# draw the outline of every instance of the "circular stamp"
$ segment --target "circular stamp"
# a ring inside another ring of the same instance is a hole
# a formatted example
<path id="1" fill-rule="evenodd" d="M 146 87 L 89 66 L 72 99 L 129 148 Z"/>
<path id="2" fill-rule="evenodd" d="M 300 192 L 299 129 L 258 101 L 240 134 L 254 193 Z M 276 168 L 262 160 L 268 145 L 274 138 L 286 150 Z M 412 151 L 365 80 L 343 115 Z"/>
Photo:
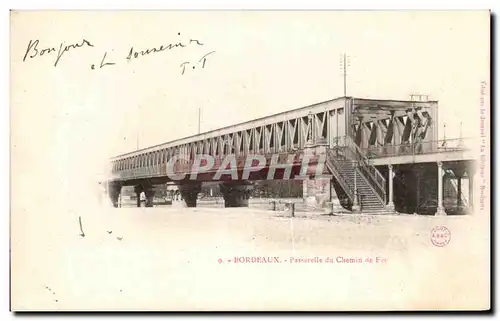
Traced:
<path id="1" fill-rule="evenodd" d="M 449 243 L 451 239 L 451 233 L 449 229 L 447 227 L 443 226 L 438 226 L 434 228 L 433 228 L 431 232 L 431 240 L 432 244 L 439 247 L 443 247 L 449 244 Z"/>

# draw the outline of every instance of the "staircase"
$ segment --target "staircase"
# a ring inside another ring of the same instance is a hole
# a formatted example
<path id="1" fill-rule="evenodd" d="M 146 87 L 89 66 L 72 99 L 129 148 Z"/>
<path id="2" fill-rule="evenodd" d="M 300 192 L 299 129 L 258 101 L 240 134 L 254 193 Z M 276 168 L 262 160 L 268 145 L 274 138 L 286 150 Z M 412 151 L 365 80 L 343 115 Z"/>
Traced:
<path id="1" fill-rule="evenodd" d="M 345 195 L 344 202 L 341 201 L 341 205 L 347 209 L 351 209 L 356 197 L 361 211 L 368 213 L 382 212 L 386 211 L 386 203 L 385 180 L 378 170 L 370 164 L 359 148 L 350 137 L 346 137 L 342 145 L 327 150 L 326 164 L 327 168 L 333 175 L 337 184 L 333 183 L 337 191 L 339 186 L 343 192 L 338 196 Z"/>

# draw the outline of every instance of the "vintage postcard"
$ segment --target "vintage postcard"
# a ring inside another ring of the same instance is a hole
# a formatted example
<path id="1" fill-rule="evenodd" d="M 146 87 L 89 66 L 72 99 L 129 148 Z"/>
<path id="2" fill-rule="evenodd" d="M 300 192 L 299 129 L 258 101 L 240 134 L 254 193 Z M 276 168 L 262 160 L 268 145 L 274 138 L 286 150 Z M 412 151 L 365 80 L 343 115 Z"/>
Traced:
<path id="1" fill-rule="evenodd" d="M 11 204 L 11 310 L 16 311 L 359 311 L 490 310 L 490 11 L 21 11 L 10 12 Z"/>

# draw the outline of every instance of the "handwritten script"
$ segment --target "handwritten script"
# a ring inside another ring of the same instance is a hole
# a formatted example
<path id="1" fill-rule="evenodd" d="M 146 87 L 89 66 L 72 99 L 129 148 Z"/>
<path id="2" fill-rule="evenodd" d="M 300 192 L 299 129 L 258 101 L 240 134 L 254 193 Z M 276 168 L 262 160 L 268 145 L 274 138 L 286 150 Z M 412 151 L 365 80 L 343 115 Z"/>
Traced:
<path id="1" fill-rule="evenodd" d="M 50 56 L 54 57 L 54 68 L 60 64 L 62 58 L 66 53 L 87 50 L 90 48 L 95 48 L 91 41 L 84 38 L 76 42 L 68 44 L 65 42 L 61 42 L 58 47 L 45 46 L 40 44 L 40 39 L 30 40 L 24 53 L 23 62 L 30 60 L 39 60 L 43 56 Z M 195 47 L 204 46 L 204 43 L 196 39 L 190 39 L 187 41 L 177 41 L 150 48 L 139 50 L 132 46 L 125 57 L 125 61 L 129 62 L 139 60 L 145 56 L 150 56 L 164 52 L 170 51 L 175 49 L 178 50 L 189 47 Z M 204 69 L 206 67 L 208 57 L 216 51 L 212 51 L 200 56 L 193 60 L 180 63 L 180 71 L 183 76 L 189 66 L 193 71 L 197 67 Z M 117 64 L 116 57 L 109 57 L 107 51 L 103 53 L 99 64 L 91 64 L 90 67 L 93 70 L 100 69 L 106 66 L 112 66 Z M 177 35 L 180 36 L 179 32 Z"/>
<path id="2" fill-rule="evenodd" d="M 39 39 L 35 40 L 30 40 L 26 51 L 23 59 L 23 63 L 28 58 L 32 59 L 38 56 L 48 55 L 57 50 L 53 47 L 49 47 L 42 49 L 38 48 L 39 43 Z M 80 48 L 86 46 L 91 47 L 95 47 L 88 41 L 84 39 L 80 42 L 75 44 L 65 45 L 65 42 L 61 43 L 57 52 L 57 57 L 54 63 L 54 67 L 57 67 L 59 61 L 64 53 L 70 51 L 71 49 L 75 49 Z"/>

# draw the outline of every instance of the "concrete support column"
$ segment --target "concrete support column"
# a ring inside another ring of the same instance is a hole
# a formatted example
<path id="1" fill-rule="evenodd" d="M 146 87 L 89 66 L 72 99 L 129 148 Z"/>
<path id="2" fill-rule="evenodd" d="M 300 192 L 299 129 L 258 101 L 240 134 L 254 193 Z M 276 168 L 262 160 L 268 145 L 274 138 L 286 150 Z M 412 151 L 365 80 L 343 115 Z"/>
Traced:
<path id="1" fill-rule="evenodd" d="M 245 181 L 232 181 L 230 182 L 225 182 L 220 184 L 220 190 L 224 196 L 225 207 L 249 207 L 249 199 L 254 186 L 250 183 Z"/>
<path id="2" fill-rule="evenodd" d="M 393 169 L 393 165 L 388 165 L 389 172 L 388 170 L 389 189 L 389 195 L 387 207 L 388 210 L 392 210 L 392 212 L 395 208 L 393 199 L 394 199 L 393 181 L 394 173 Z"/>
<path id="3" fill-rule="evenodd" d="M 148 188 L 144 190 L 146 198 L 146 202 L 145 207 L 153 207 L 153 204 L 155 192 L 153 188 Z"/>
<path id="4" fill-rule="evenodd" d="M 114 207 L 116 208 L 119 206 L 118 202 L 120 193 L 121 193 L 121 184 L 111 183 L 108 186 L 108 190 L 109 196 Z"/>
<path id="5" fill-rule="evenodd" d="M 438 195 L 437 210 L 435 214 L 437 216 L 441 216 L 446 215 L 446 213 L 443 204 L 443 178 L 444 172 L 442 166 L 443 166 L 442 162 L 437 162 L 438 168 Z"/>
<path id="6" fill-rule="evenodd" d="M 196 207 L 197 200 L 198 194 L 201 190 L 201 183 L 197 182 L 192 182 L 194 183 L 188 183 L 179 185 L 179 188 L 180 194 L 185 202 L 186 207 Z"/>

